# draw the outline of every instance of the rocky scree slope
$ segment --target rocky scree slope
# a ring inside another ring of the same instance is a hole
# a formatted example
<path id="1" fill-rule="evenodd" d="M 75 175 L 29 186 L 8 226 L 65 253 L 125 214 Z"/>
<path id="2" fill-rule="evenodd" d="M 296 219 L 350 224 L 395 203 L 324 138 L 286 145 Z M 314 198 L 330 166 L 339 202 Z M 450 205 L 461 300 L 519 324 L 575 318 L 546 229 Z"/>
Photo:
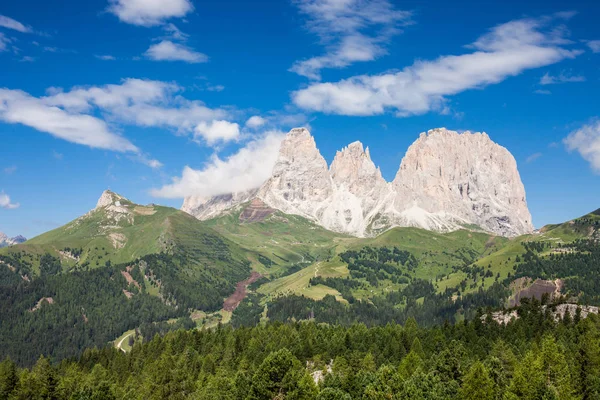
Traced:
<path id="1" fill-rule="evenodd" d="M 368 147 L 364 149 L 360 142 L 355 142 L 337 152 L 330 168 L 320 153 L 310 132 L 304 128 L 291 129 L 281 144 L 279 155 L 271 176 L 261 187 L 244 193 L 226 194 L 210 198 L 192 196 L 185 199 L 182 209 L 202 220 L 210 219 L 233 210 L 239 210 L 238 206 L 256 198 L 261 200 L 268 206 L 289 214 L 301 215 L 314 221 L 327 229 L 360 237 L 374 236 L 393 227 L 416 227 L 443 232 L 465 228 L 479 229 L 504 236 L 516 236 L 534 231 L 524 191 L 514 158 L 507 149 L 493 142 L 486 133 L 460 133 L 442 128 L 434 129 L 422 134 L 409 148 L 393 181 L 387 183 L 371 159 Z"/>

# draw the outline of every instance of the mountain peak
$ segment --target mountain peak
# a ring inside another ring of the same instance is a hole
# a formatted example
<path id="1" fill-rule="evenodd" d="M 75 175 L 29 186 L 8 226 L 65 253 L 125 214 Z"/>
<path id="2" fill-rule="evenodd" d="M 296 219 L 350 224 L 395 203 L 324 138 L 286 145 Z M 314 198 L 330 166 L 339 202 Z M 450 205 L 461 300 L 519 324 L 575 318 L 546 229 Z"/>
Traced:
<path id="1" fill-rule="evenodd" d="M 257 197 L 269 207 L 286 213 L 301 215 L 311 219 L 330 230 L 362 236 L 374 235 L 394 226 L 412 226 L 441 231 L 460 229 L 469 224 L 490 232 L 507 236 L 513 236 L 532 231 L 531 216 L 526 205 L 525 192 L 514 158 L 507 149 L 493 142 L 486 133 L 465 131 L 461 133 L 443 128 L 437 128 L 421 133 L 418 139 L 409 147 L 393 182 L 387 183 L 370 157 L 369 149 L 357 140 L 337 152 L 329 168 L 319 151 L 313 137 L 306 128 L 296 128 L 291 130 L 283 141 L 271 176 L 256 192 L 236 199 L 232 196 L 220 199 L 203 200 L 201 207 L 187 207 L 192 214 L 200 218 L 216 216 L 240 203 Z"/>
<path id="2" fill-rule="evenodd" d="M 10 246 L 22 243 L 26 241 L 27 240 L 24 236 L 20 235 L 11 238 L 2 232 L 0 232 L 0 248 L 8 246 Z"/>
<path id="3" fill-rule="evenodd" d="M 105 190 L 100 197 L 97 202 L 95 209 L 103 208 L 111 205 L 115 205 L 120 206 L 121 201 L 128 201 L 127 199 L 120 195 L 109 190 Z"/>

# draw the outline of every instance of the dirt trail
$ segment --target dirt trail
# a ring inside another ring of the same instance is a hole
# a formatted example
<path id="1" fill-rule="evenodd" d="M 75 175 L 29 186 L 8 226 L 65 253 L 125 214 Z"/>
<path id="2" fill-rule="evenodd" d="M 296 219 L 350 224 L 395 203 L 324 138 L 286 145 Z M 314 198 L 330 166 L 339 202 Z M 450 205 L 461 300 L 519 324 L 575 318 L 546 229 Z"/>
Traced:
<path id="1" fill-rule="evenodd" d="M 130 336 L 134 334 L 134 332 L 132 332 L 121 339 L 117 345 L 117 348 L 125 353 L 126 353 L 126 350 L 125 350 L 121 347 L 123 343 L 123 341 L 129 337 Z"/>
<path id="2" fill-rule="evenodd" d="M 225 300 L 223 304 L 223 310 L 232 312 L 240 303 L 246 296 L 247 292 L 247 286 L 256 281 L 262 277 L 262 275 L 255 271 L 253 271 L 250 276 L 250 277 L 243 281 L 237 283 L 236 289 L 234 293 Z"/>

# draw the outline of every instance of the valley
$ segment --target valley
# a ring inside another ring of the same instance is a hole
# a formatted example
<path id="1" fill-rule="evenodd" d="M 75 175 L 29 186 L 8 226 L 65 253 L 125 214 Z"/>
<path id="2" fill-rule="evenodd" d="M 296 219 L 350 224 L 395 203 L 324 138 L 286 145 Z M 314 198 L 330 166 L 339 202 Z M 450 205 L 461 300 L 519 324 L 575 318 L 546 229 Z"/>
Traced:
<path id="1" fill-rule="evenodd" d="M 597 255 L 600 213 L 595 212 L 565 223 L 546 227 L 537 232 L 513 238 L 507 238 L 475 230 L 460 230 L 444 233 L 409 227 L 395 227 L 373 238 L 358 238 L 329 231 L 302 217 L 273 210 L 251 219 L 246 218 L 252 203 L 245 203 L 219 217 L 202 222 L 178 210 L 157 206 L 140 206 L 112 192 L 104 192 L 95 210 L 62 227 L 23 243 L 0 250 L 0 281 L 5 293 L 1 315 L 0 335 L 5 353 L 24 365 L 32 362 L 36 353 L 46 353 L 57 359 L 76 355 L 85 347 L 102 345 L 112 341 L 123 351 L 130 351 L 128 337 L 134 332 L 140 342 L 182 327 L 210 329 L 220 325 L 251 326 L 269 321 L 309 320 L 344 325 L 361 322 L 370 326 L 393 322 L 404 323 L 411 317 L 424 327 L 473 319 L 480 308 L 500 308 L 513 306 L 517 288 L 511 282 L 520 278 L 520 293 L 544 279 L 563 279 L 562 294 L 594 306 L 600 304 L 600 289 L 590 284 L 600 280 Z M 29 325 L 28 346 L 15 345 L 19 331 L 9 330 L 9 323 Z M 563 258 L 568 265 L 583 258 L 586 265 L 577 272 L 581 279 L 573 277 L 572 270 L 561 267 Z M 53 328 L 46 327 L 60 315 L 68 315 L 66 323 L 74 323 L 69 336 L 60 335 L 67 327 L 53 322 Z M 49 335 L 56 338 L 51 341 L 39 341 L 34 338 Z M 549 265 L 538 271 L 539 262 Z"/>

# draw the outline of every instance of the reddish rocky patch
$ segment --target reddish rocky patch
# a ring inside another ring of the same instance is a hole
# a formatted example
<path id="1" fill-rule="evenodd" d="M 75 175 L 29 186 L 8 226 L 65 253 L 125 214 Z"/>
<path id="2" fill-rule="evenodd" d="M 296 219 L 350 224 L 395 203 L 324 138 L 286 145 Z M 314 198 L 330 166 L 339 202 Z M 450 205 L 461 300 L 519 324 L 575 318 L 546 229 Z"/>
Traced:
<path id="1" fill-rule="evenodd" d="M 34 312 L 40 309 L 43 303 L 46 302 L 51 305 L 52 304 L 54 304 L 54 301 L 52 297 L 42 297 L 33 308 L 28 311 L 33 312 Z"/>
<path id="2" fill-rule="evenodd" d="M 261 222 L 267 217 L 275 212 L 275 210 L 267 206 L 262 200 L 256 198 L 251 201 L 250 205 L 245 208 L 240 214 L 239 219 L 242 222 Z"/>
<path id="3" fill-rule="evenodd" d="M 257 272 L 253 271 L 248 279 L 242 281 L 237 284 L 235 292 L 225 300 L 223 306 L 223 310 L 228 311 L 234 311 L 241 302 L 246 296 L 247 292 L 247 286 L 256 281 L 263 276 Z"/>
<path id="4" fill-rule="evenodd" d="M 139 289 L 141 289 L 140 284 L 132 278 L 132 277 L 128 271 L 121 271 L 121 273 L 128 283 L 129 285 L 133 284 Z"/>
<path id="5" fill-rule="evenodd" d="M 513 307 L 520 304 L 520 300 L 524 298 L 536 298 L 537 300 L 541 300 L 544 294 L 548 294 L 550 300 L 559 296 L 563 286 L 562 280 L 558 279 L 553 281 L 551 280 L 546 280 L 536 279 L 529 287 L 528 285 L 532 279 L 529 278 L 521 278 L 512 283 L 520 288 L 510 300 L 510 306 Z"/>

